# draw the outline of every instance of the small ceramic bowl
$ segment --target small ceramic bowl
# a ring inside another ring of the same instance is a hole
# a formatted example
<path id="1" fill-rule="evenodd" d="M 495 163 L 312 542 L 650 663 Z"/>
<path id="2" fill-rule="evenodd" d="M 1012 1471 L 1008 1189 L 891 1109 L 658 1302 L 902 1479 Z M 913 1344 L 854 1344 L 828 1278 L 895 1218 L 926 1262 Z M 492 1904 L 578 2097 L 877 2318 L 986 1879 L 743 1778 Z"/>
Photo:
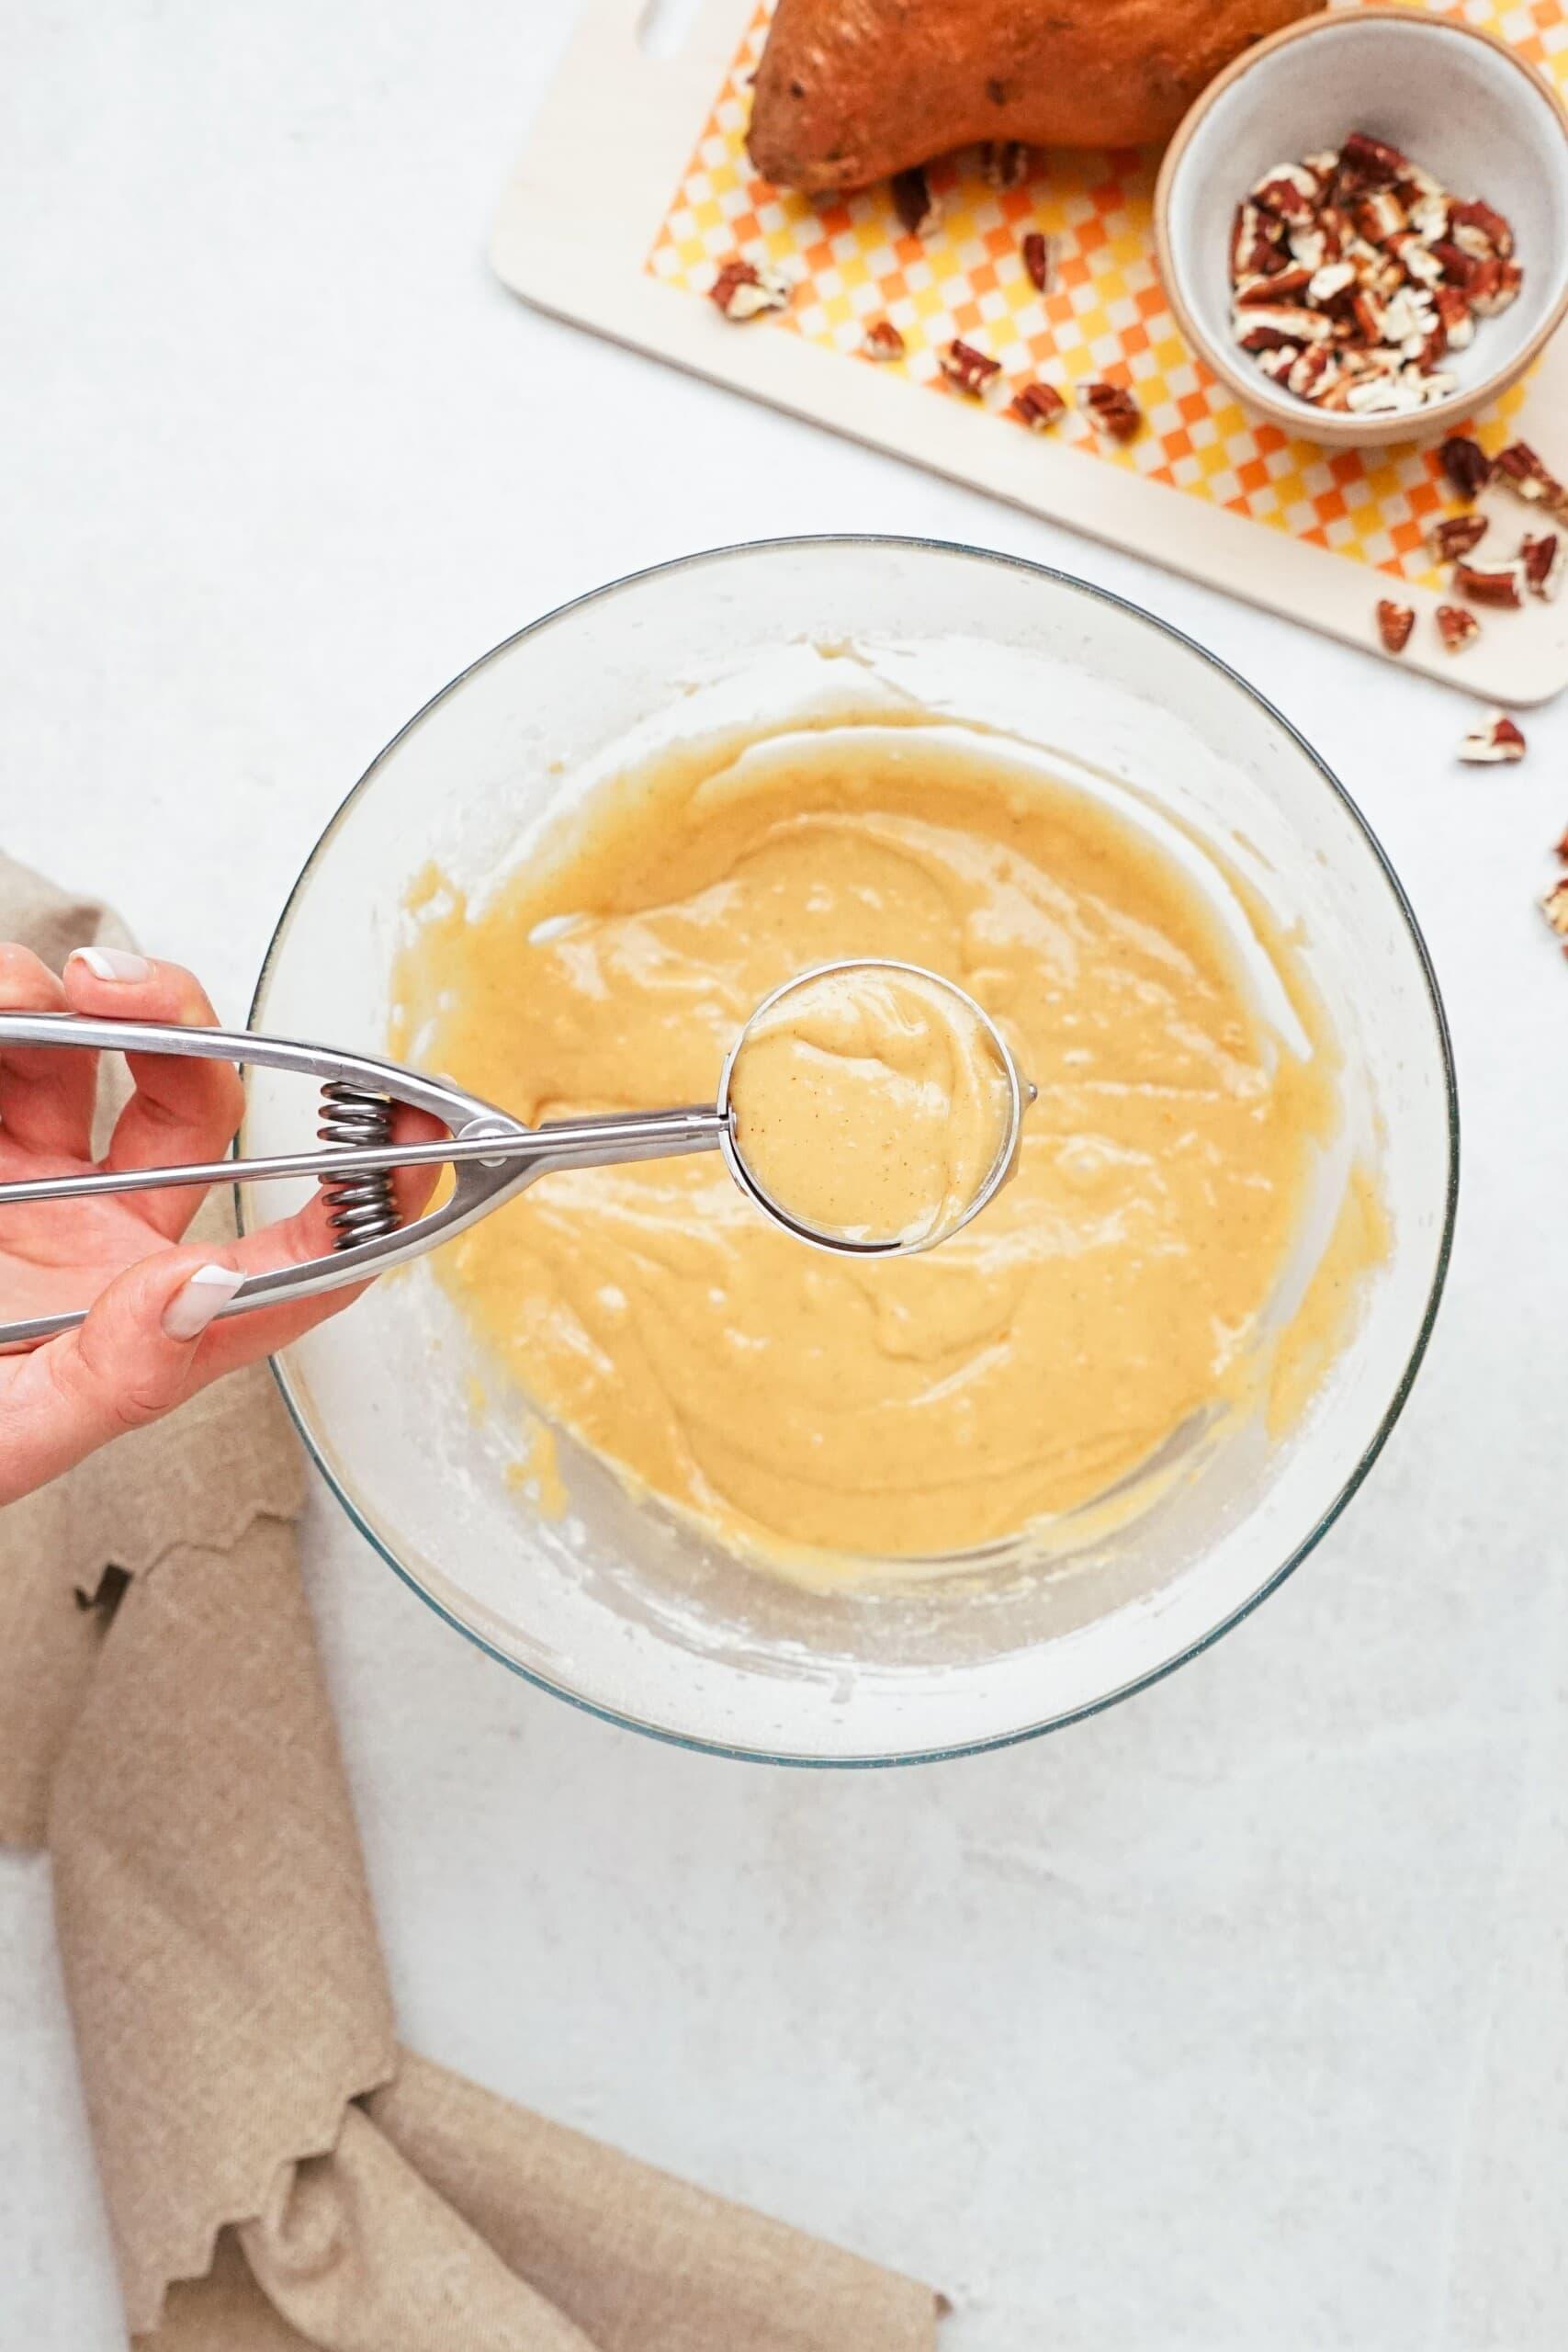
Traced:
<path id="1" fill-rule="evenodd" d="M 1210 369 L 1252 411 L 1321 446 L 1363 446 L 1436 437 L 1506 389 L 1525 371 L 1568 311 L 1568 119 L 1555 93 L 1512 49 L 1472 27 L 1404 7 L 1362 6 L 1307 18 L 1250 49 L 1210 85 L 1179 126 L 1164 159 L 1154 202 L 1156 245 L 1163 285 L 1185 337 Z M 1524 283 L 1508 311 L 1478 322 L 1471 345 L 1442 362 L 1460 380 L 1453 394 L 1414 413 L 1359 415 L 1323 411 L 1271 381 L 1234 340 L 1228 258 L 1235 206 L 1271 166 L 1338 146 L 1355 130 L 1394 144 L 1457 197 L 1484 199 L 1512 223 Z"/>

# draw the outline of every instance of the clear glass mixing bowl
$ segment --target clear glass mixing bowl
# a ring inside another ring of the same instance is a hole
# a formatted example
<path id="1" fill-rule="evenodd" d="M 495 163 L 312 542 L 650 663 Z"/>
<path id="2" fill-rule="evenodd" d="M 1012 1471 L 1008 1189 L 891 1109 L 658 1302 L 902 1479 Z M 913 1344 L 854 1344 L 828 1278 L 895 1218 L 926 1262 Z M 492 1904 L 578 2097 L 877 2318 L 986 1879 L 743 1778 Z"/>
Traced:
<path id="1" fill-rule="evenodd" d="M 255 995 L 253 1025 L 276 1034 L 383 1052 L 405 892 L 430 860 L 475 892 L 510 866 L 623 745 L 753 716 L 770 695 L 833 697 L 875 669 L 890 691 L 1025 737 L 1213 840 L 1303 944 L 1302 955 L 1343 1046 L 1361 1126 L 1374 1147 L 1393 1243 L 1354 1334 L 1305 1417 L 1281 1436 L 1250 1425 L 1218 1446 L 1130 1526 L 1065 1540 L 1026 1574 L 1004 1565 L 892 1591 L 818 1595 L 772 1578 L 643 1500 L 563 1439 L 569 1510 L 552 1518 L 517 1490 L 515 1414 L 472 1409 L 473 1379 L 490 1376 L 427 1262 L 392 1278 L 288 1353 L 278 1377 L 307 1444 L 344 1507 L 383 1556 L 438 1612 L 520 1674 L 611 1719 L 714 1751 L 797 1762 L 881 1763 L 955 1754 L 1022 1737 L 1094 1711 L 1168 1670 L 1236 1622 L 1303 1559 L 1364 1477 L 1403 1405 L 1428 1336 L 1449 1255 L 1458 1166 L 1455 1086 L 1441 1005 L 1419 931 L 1386 858 L 1339 784 L 1281 717 L 1212 656 L 1134 608 L 1060 573 L 964 548 L 886 538 L 763 543 L 697 556 L 611 585 L 523 630 L 457 678 L 377 758 L 314 849 L 278 924 Z M 304 1108 L 297 1080 L 254 1074 L 244 1148 L 265 1153 L 296 1146 Z M 253 1219 L 287 1204 L 281 1192 L 245 1204 Z"/>

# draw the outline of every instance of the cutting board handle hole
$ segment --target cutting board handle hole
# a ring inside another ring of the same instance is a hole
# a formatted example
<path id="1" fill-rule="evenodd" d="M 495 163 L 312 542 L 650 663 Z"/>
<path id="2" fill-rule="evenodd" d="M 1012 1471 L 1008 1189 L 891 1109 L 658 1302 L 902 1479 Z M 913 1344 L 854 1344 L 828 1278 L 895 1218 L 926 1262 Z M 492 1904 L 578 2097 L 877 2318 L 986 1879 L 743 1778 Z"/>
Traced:
<path id="1" fill-rule="evenodd" d="M 647 0 L 638 21 L 637 33 L 640 47 L 647 55 L 663 62 L 676 57 L 685 46 L 704 0 Z"/>

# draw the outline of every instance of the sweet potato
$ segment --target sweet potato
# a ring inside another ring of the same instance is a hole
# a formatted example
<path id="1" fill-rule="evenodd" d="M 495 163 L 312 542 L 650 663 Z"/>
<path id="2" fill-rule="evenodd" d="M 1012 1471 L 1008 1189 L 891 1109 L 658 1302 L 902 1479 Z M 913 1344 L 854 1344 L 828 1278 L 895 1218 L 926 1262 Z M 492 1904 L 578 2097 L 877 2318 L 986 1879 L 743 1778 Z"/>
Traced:
<path id="1" fill-rule="evenodd" d="M 973 141 L 1009 141 L 1077 148 L 1137 144 L 1164 139 L 1213 76 L 1252 41 L 1315 10 L 1321 0 L 780 0 L 757 80 L 749 150 L 758 171 L 773 183 L 809 191 L 855 188 Z"/>

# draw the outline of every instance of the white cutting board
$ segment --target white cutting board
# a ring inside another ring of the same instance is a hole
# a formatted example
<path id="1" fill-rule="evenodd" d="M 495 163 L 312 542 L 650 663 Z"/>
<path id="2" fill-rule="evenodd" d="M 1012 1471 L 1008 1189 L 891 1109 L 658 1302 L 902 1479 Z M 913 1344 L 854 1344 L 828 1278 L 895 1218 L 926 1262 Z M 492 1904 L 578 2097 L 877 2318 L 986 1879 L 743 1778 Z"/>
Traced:
<path id="1" fill-rule="evenodd" d="M 638 38 L 649 0 L 589 0 L 572 45 L 501 201 L 491 243 L 491 264 L 507 286 L 542 309 L 1374 652 L 1371 607 L 1385 594 L 1416 605 L 1419 622 L 1404 663 L 1482 697 L 1514 704 L 1539 703 L 1568 685 L 1568 598 L 1483 618 L 1482 639 L 1457 657 L 1441 651 L 1429 616 L 1442 595 L 1065 445 L 1021 431 L 908 378 L 764 321 L 738 328 L 693 291 L 650 275 L 647 260 L 754 12 L 753 0 L 703 0 L 689 35 L 673 57 L 649 55 Z M 1541 444 L 1550 462 L 1568 416 L 1568 334 L 1560 334 L 1538 368 L 1511 433 Z M 1529 512 L 1499 494 L 1500 526 L 1523 527 Z"/>

